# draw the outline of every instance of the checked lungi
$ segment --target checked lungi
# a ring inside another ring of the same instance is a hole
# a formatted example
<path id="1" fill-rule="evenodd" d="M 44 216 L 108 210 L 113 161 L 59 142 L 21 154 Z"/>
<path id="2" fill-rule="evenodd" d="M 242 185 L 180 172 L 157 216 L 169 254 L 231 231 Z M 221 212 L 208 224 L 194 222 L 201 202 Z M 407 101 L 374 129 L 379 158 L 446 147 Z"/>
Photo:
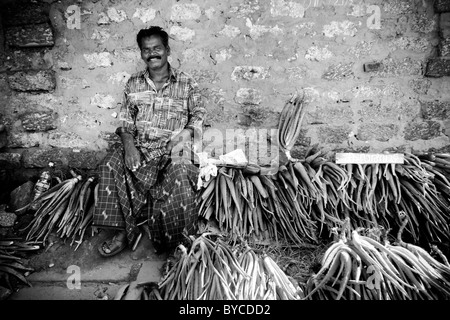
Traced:
<path id="1" fill-rule="evenodd" d="M 93 217 L 93 226 L 107 228 L 126 229 L 128 243 L 132 243 L 140 232 L 136 221 L 141 218 L 147 219 L 151 237 L 155 248 L 172 248 L 184 240 L 183 234 L 188 235 L 193 234 L 196 230 L 197 215 L 196 186 L 199 170 L 192 162 L 185 160 L 167 161 L 167 156 L 163 156 L 145 163 L 133 172 L 126 167 L 124 161 L 124 148 L 120 146 L 114 151 L 109 153 L 97 168 L 97 174 L 99 178 L 98 186 L 97 201 Z"/>

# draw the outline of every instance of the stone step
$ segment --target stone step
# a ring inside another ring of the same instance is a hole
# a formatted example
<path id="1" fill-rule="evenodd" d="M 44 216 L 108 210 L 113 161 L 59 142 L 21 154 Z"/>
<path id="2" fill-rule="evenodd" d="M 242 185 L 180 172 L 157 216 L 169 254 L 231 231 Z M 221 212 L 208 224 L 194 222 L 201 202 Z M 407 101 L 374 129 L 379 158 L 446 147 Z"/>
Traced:
<path id="1" fill-rule="evenodd" d="M 67 283 L 55 282 L 38 283 L 32 287 L 23 288 L 11 295 L 9 300 L 113 300 L 118 290 L 124 283 L 96 283 L 90 282 L 81 284 L 80 288 L 68 288 L 66 284 Z"/>

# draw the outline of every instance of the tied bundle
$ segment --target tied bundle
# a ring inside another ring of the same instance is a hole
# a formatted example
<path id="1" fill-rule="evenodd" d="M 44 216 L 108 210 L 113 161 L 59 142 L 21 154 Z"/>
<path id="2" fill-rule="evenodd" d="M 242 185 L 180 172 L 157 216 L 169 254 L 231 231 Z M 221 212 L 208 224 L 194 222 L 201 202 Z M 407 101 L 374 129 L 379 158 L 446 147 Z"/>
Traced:
<path id="1" fill-rule="evenodd" d="M 54 230 L 60 238 L 72 238 L 71 246 L 75 242 L 77 242 L 76 250 L 82 242 L 86 229 L 92 221 L 95 195 L 94 178 L 90 177 L 84 180 L 80 175 L 77 175 L 72 171 L 73 178 L 66 179 L 48 190 L 34 200 L 26 207 L 18 210 L 24 210 L 34 202 L 38 201 L 42 204 L 34 214 L 34 218 L 21 232 L 28 231 L 26 235 L 26 240 L 42 241 L 44 245 L 50 235 Z M 77 234 L 81 237 L 76 241 Z"/>
<path id="2" fill-rule="evenodd" d="M 243 248 L 232 248 L 220 238 L 215 241 L 209 238 L 210 234 L 204 234 L 193 240 L 189 250 L 180 245 L 181 256 L 169 271 L 165 278 L 159 283 L 159 291 L 155 298 L 166 300 L 252 300 L 256 299 L 261 300 L 277 299 L 298 300 L 303 296 L 302 290 L 293 284 L 285 274 L 271 258 L 265 254 L 259 255 L 247 246 Z"/>
<path id="3" fill-rule="evenodd" d="M 296 93 L 291 99 L 287 101 L 281 113 L 278 126 L 278 138 L 279 148 L 286 156 L 288 160 L 294 160 L 291 156 L 291 151 L 301 131 L 301 124 L 305 115 L 304 98 L 304 94 L 301 96 Z"/>
<path id="4" fill-rule="evenodd" d="M 287 167 L 281 166 L 277 174 L 273 175 L 263 175 L 244 169 L 221 167 L 217 176 L 210 179 L 204 188 L 199 194 L 199 216 L 208 221 L 213 221 L 217 223 L 220 231 L 228 234 L 235 240 L 241 238 L 261 241 L 275 239 L 282 237 L 298 244 L 304 244 L 306 239 L 316 243 L 316 228 L 310 216 L 310 208 L 305 200 L 305 189 L 298 182 L 297 174 L 299 174 L 292 164 Z"/>
<path id="5" fill-rule="evenodd" d="M 13 291 L 16 289 L 15 284 L 11 280 L 11 276 L 20 283 L 31 287 L 31 285 L 25 276 L 29 273 L 34 271 L 34 269 L 27 267 L 27 260 L 18 255 L 21 253 L 38 250 L 39 246 L 17 241 L 12 241 L 2 240 L 0 243 L 0 285 Z"/>
<path id="6" fill-rule="evenodd" d="M 425 243 L 450 239 L 448 211 L 450 204 L 447 193 L 450 188 L 450 184 L 444 173 L 410 153 L 405 153 L 405 164 L 351 164 L 339 165 L 327 159 L 326 152 L 320 150 L 307 156 L 304 162 L 298 162 L 294 165 L 299 169 L 304 168 L 301 178 L 308 187 L 309 198 L 315 199 L 312 211 L 314 218 L 330 228 L 339 225 L 342 220 L 348 217 L 354 229 L 358 227 L 372 228 L 379 225 L 387 229 L 398 229 L 402 223 L 398 212 L 404 212 L 408 218 L 408 224 L 405 231 L 413 243 Z"/>
<path id="7" fill-rule="evenodd" d="M 360 234 L 357 230 L 350 231 L 347 219 L 341 232 L 339 239 L 330 245 L 323 256 L 320 270 L 308 279 L 305 291 L 307 299 L 330 300 L 334 299 L 361 300 L 434 300 L 450 298 L 450 268 L 448 264 L 442 263 L 437 260 L 421 247 L 403 242 L 401 238 L 401 228 L 396 243 L 392 245 L 386 239 L 383 244 L 377 239 Z M 403 223 L 402 228 L 407 224 Z"/>

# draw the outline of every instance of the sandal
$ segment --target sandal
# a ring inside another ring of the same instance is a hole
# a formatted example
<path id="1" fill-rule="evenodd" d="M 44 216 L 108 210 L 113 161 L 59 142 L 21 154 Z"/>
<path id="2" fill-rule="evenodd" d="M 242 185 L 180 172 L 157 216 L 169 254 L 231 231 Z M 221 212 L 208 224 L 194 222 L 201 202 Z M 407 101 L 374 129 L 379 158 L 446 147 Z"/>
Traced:
<path id="1" fill-rule="evenodd" d="M 119 253 L 124 250 L 127 246 L 126 240 L 126 236 L 123 232 L 119 232 L 114 235 L 111 239 L 104 242 L 98 247 L 98 250 L 101 256 L 106 257 L 110 257 L 115 255 Z M 110 252 L 106 252 L 105 249 L 109 251 Z M 120 238 L 121 237 L 124 239 L 120 240 Z M 109 248 L 113 248 L 112 250 Z"/>

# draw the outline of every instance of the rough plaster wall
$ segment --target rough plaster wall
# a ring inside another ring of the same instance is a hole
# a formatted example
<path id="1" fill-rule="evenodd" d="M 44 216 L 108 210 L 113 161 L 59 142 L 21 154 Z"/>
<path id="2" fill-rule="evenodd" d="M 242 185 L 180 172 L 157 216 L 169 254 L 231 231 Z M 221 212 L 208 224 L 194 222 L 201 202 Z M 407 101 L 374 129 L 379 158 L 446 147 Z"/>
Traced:
<path id="1" fill-rule="evenodd" d="M 413 150 L 445 149 L 449 143 L 447 126 L 450 101 L 448 62 L 448 13 L 438 11 L 432 0 L 358 0 L 259 0 L 233 1 L 205 0 L 201 1 L 83 0 L 44 1 L 33 1 L 30 11 L 37 10 L 39 14 L 24 15 L 21 26 L 3 19 L 6 48 L 0 73 L 0 116 L 8 128 L 8 147 L 0 154 L 3 162 L 15 168 L 42 167 L 50 160 L 67 165 L 92 168 L 110 145 L 118 140 L 113 133 L 118 124 L 114 115 L 119 111 L 122 87 L 131 74 L 144 68 L 135 40 L 138 30 L 150 25 L 160 25 L 170 32 L 172 53 L 170 60 L 173 66 L 194 75 L 207 101 L 208 115 L 206 128 L 219 130 L 225 140 L 230 138 L 225 129 L 276 129 L 280 112 L 292 94 L 303 90 L 306 94 L 308 112 L 293 154 L 301 155 L 310 144 L 315 143 L 337 150 L 372 152 L 387 150 Z M 427 77 L 427 60 L 436 57 L 445 65 L 433 68 L 433 77 Z M 448 1 L 437 1 L 445 7 Z"/>

